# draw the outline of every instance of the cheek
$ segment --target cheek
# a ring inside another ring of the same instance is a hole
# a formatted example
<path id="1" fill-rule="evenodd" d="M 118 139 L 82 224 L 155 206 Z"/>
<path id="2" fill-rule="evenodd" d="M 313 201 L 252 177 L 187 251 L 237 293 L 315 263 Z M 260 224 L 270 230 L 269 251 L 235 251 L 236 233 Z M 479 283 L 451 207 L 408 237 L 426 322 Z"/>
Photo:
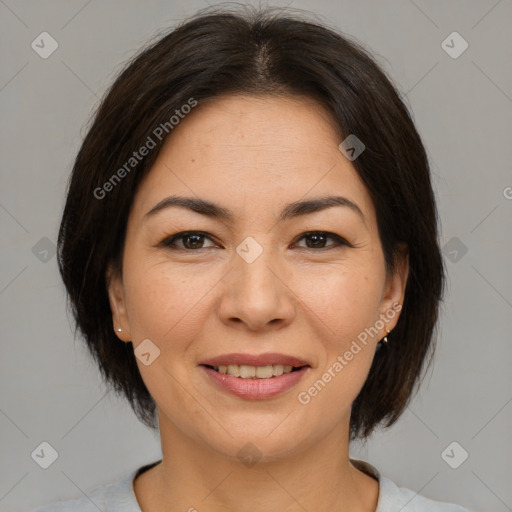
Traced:
<path id="1" fill-rule="evenodd" d="M 194 279 L 181 273 L 171 272 L 168 265 L 150 265 L 143 267 L 137 264 L 137 270 L 127 262 L 125 287 L 127 310 L 134 349 L 144 340 L 149 339 L 157 348 L 150 348 L 150 354 L 159 353 L 148 366 L 137 358 L 137 363 L 141 376 L 154 399 L 159 404 L 165 404 L 171 396 L 184 407 L 183 400 L 187 398 L 179 383 L 185 382 L 192 367 L 188 367 L 189 359 L 188 355 L 194 343 L 200 336 L 203 328 L 206 311 L 205 295 L 209 289 L 207 279 Z"/>
<path id="2" fill-rule="evenodd" d="M 338 273 L 329 279 L 323 280 L 319 286 L 308 286 L 304 282 L 302 298 L 307 306 L 303 310 L 308 316 L 313 328 L 314 336 L 321 341 L 323 353 L 319 358 L 319 366 L 314 377 L 299 390 L 298 401 L 312 416 L 316 414 L 328 422 L 339 416 L 340 411 L 349 411 L 352 404 L 365 382 L 373 360 L 378 336 L 372 337 L 367 334 L 368 330 L 378 320 L 381 288 L 377 275 L 363 277 L 352 272 Z"/>
<path id="3" fill-rule="evenodd" d="M 196 279 L 188 277 L 181 273 L 172 270 L 167 265 L 137 266 L 136 270 L 128 264 L 126 268 L 127 279 L 125 284 L 127 311 L 133 340 L 150 338 L 160 345 L 169 341 L 173 341 L 173 346 L 180 339 L 187 339 L 186 332 L 192 334 L 201 324 L 197 320 L 197 315 L 201 313 L 201 300 L 208 289 L 207 279 Z"/>
<path id="4" fill-rule="evenodd" d="M 312 324 L 314 336 L 322 342 L 322 355 L 318 357 L 320 364 L 313 387 L 301 390 L 306 393 L 305 400 L 313 400 L 320 409 L 330 403 L 336 405 L 335 410 L 344 410 L 355 398 L 366 380 L 374 355 L 378 336 L 372 336 L 367 333 L 379 318 L 379 309 L 382 289 L 381 282 L 382 276 L 377 272 L 371 272 L 369 267 L 348 270 L 346 266 L 343 270 L 337 269 L 322 278 L 303 280 L 301 296 L 306 306 L 303 310 Z"/>
<path id="5" fill-rule="evenodd" d="M 294 290 L 301 290 L 297 295 L 309 309 L 318 323 L 324 326 L 326 335 L 330 338 L 334 336 L 337 343 L 358 335 L 361 331 L 373 324 L 378 318 L 382 288 L 381 283 L 381 278 L 376 272 L 370 273 L 367 268 L 363 269 L 343 269 L 335 268 L 321 275 L 305 274 L 295 283 Z"/>

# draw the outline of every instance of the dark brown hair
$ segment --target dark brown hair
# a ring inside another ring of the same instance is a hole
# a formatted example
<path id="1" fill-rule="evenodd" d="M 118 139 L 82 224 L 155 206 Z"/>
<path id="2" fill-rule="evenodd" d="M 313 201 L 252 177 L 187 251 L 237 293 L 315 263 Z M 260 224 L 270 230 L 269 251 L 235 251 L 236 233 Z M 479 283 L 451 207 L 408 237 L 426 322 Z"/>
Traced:
<path id="1" fill-rule="evenodd" d="M 172 119 L 184 105 L 230 94 L 261 94 L 312 97 L 329 110 L 343 137 L 354 134 L 365 144 L 365 151 L 352 163 L 371 196 L 376 210 L 379 234 L 388 272 L 394 268 L 399 243 L 406 242 L 409 253 L 409 276 L 400 318 L 385 347 L 376 352 L 367 380 L 353 403 L 350 426 L 351 438 L 365 438 L 381 423 L 388 427 L 397 420 L 413 395 L 429 353 L 433 354 L 438 310 L 444 288 L 445 270 L 438 243 L 438 219 L 426 152 L 409 113 L 396 88 L 368 51 L 356 42 L 321 23 L 274 9 L 259 10 L 247 7 L 236 11 L 224 9 L 201 11 L 144 49 L 127 64 L 101 101 L 74 163 L 58 238 L 58 262 L 76 323 L 106 382 L 128 399 L 137 417 L 150 428 L 158 428 L 156 406 L 139 373 L 132 344 L 120 341 L 114 334 L 106 284 L 106 269 L 111 262 L 120 270 L 128 215 L 138 186 L 153 164 L 168 132 L 172 137 Z M 145 155 L 132 160 L 134 152 L 146 144 L 150 137 L 156 146 Z M 155 137 L 155 129 L 168 126 L 161 138 Z"/>

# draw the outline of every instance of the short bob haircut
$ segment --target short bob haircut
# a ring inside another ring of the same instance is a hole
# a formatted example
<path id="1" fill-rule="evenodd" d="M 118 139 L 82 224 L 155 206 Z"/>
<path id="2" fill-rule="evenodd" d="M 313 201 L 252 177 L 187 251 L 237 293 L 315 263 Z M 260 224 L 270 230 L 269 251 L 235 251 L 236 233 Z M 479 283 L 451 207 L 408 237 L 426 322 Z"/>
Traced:
<path id="1" fill-rule="evenodd" d="M 421 374 L 430 364 L 434 349 L 439 309 L 445 285 L 445 269 L 438 243 L 438 217 L 425 148 L 399 92 L 366 49 L 322 23 L 274 8 L 215 9 L 200 11 L 155 41 L 151 42 L 126 64 L 96 109 L 71 173 L 58 239 L 58 263 L 76 325 L 98 365 L 103 379 L 128 400 L 138 419 L 151 429 L 158 429 L 156 405 L 140 375 L 131 343 L 120 341 L 115 335 L 107 290 L 107 270 L 110 264 L 121 274 L 127 219 L 139 184 L 151 168 L 168 133 L 172 138 L 173 119 L 189 110 L 182 106 L 231 94 L 313 98 L 327 108 L 340 132 L 340 143 L 351 133 L 364 143 L 365 151 L 352 163 L 373 200 L 387 272 L 395 268 L 399 247 L 408 244 L 409 274 L 400 318 L 387 343 L 376 351 L 369 374 L 351 409 L 350 439 L 364 439 L 381 424 L 387 428 L 399 418 L 423 378 Z"/>

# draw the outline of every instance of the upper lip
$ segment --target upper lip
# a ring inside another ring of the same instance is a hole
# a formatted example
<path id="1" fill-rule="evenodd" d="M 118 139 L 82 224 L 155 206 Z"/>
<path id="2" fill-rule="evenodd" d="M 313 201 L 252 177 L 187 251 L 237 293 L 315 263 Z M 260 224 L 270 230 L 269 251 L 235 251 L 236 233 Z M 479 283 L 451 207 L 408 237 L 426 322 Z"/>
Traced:
<path id="1" fill-rule="evenodd" d="M 220 366 L 239 365 L 258 366 L 281 365 L 290 365 L 295 367 L 299 367 L 309 365 L 309 363 L 300 358 L 288 355 L 277 353 L 267 353 L 258 355 L 254 355 L 241 353 L 232 353 L 230 354 L 225 354 L 208 359 L 200 362 L 199 365 Z"/>

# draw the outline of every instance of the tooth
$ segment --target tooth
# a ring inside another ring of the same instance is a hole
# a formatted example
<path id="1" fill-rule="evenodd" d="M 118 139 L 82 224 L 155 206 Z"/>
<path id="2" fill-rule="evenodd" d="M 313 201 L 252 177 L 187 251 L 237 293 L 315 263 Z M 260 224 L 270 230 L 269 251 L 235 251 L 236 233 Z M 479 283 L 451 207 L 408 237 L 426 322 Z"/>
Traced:
<path id="1" fill-rule="evenodd" d="M 283 375 L 285 373 L 290 373 L 293 369 L 293 365 L 282 365 L 278 364 L 276 365 L 269 365 L 256 367 L 249 365 L 221 365 L 213 368 L 219 372 L 219 373 L 226 374 L 236 377 L 243 378 L 255 378 L 266 379 Z"/>
<path id="2" fill-rule="evenodd" d="M 283 373 L 283 365 L 277 364 L 279 365 L 273 365 L 273 376 L 281 376 Z"/>
<path id="3" fill-rule="evenodd" d="M 244 365 L 240 365 L 240 377 L 245 378 L 254 378 L 256 374 L 256 367 L 252 366 Z"/>
<path id="4" fill-rule="evenodd" d="M 229 365 L 227 369 L 227 373 L 230 375 L 237 377 L 241 376 L 240 375 L 240 367 L 237 365 Z"/>
<path id="5" fill-rule="evenodd" d="M 255 374 L 256 378 L 268 378 L 272 377 L 273 373 L 273 369 L 272 364 L 268 366 L 256 367 Z"/>

